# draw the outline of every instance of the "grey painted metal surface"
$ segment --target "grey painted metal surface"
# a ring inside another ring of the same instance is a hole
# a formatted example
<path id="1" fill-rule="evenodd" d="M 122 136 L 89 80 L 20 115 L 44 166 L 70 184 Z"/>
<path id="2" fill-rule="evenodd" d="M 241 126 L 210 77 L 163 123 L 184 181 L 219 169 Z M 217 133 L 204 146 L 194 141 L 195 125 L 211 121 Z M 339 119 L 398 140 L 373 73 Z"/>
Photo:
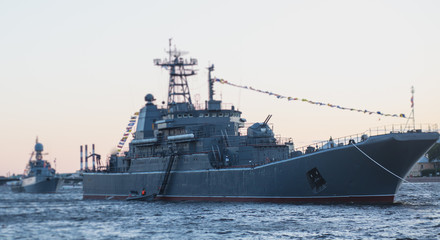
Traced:
<path id="1" fill-rule="evenodd" d="M 28 163 L 24 174 L 19 181 L 11 185 L 11 190 L 14 192 L 39 193 L 55 193 L 61 188 L 63 183 L 63 179 L 55 174 L 55 169 L 53 169 L 48 161 L 42 159 L 43 144 L 39 143 L 37 138 L 35 147 L 35 151 L 31 156 Z M 31 160 L 35 152 L 35 158 L 35 160 Z"/>
<path id="2" fill-rule="evenodd" d="M 204 200 L 223 198 L 228 201 L 232 198 L 286 198 L 299 199 L 305 201 L 309 198 L 365 197 L 380 196 L 394 196 L 401 181 L 373 163 L 353 146 L 346 146 L 326 150 L 293 158 L 252 167 L 188 170 L 180 170 L 176 167 L 171 173 L 169 185 L 163 196 L 173 198 L 198 197 Z M 432 144 L 439 135 L 435 133 L 408 133 L 381 136 L 357 145 L 364 151 L 385 167 L 403 178 L 409 171 L 411 167 L 416 161 Z M 84 175 L 84 198 L 116 196 L 126 196 L 130 190 L 146 188 L 148 195 L 156 192 L 165 171 L 153 171 L 149 172 L 101 173 L 89 173 Z M 315 168 L 318 169 L 326 183 L 323 189 L 315 189 L 309 182 L 307 172 Z"/>
<path id="3" fill-rule="evenodd" d="M 140 111 L 135 138 L 129 145 L 129 151 L 120 156 L 113 154 L 109 160 L 109 168 L 105 172 L 84 173 L 84 198 L 125 199 L 131 191 L 145 188 L 148 195 L 157 194 L 157 199 L 235 201 L 320 201 L 324 202 L 344 201 L 392 202 L 401 180 L 385 171 L 352 145 L 356 144 L 363 151 L 384 167 L 403 178 L 417 160 L 421 156 L 437 141 L 439 134 L 435 132 L 425 133 L 418 131 L 371 136 L 363 136 L 360 143 L 340 144 L 336 147 L 329 143 L 325 149 L 308 149 L 306 153 L 293 150 L 293 142 L 281 142 L 276 138 L 268 123 L 270 116 L 263 122 L 254 124 L 247 128 L 247 135 L 242 135 L 240 129 L 244 127 L 246 121 L 234 107 L 222 108 L 222 103 L 213 99 L 211 72 L 215 67 L 209 67 L 210 96 L 204 108 L 195 108 L 190 100 L 186 77 L 195 73 L 186 66 L 193 66 L 197 61 L 191 60 L 191 65 L 185 65 L 178 51 L 170 49 L 170 60 L 155 60 L 156 64 L 167 68 L 170 72 L 169 99 L 167 107 L 161 108 L 154 104 L 154 97 L 149 93 L 146 98 L 147 103 Z M 184 87 L 179 103 L 179 81 Z"/>

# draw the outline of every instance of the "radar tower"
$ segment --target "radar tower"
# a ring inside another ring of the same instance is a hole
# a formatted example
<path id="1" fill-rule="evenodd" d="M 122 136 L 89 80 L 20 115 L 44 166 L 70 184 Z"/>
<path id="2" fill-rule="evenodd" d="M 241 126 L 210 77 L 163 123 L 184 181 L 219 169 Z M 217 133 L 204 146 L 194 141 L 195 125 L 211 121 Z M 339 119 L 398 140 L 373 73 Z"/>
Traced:
<path id="1" fill-rule="evenodd" d="M 168 108 L 170 112 L 177 111 L 185 111 L 194 109 L 191 98 L 190 91 L 188 86 L 187 77 L 197 74 L 191 67 L 197 65 L 197 59 L 192 58 L 191 57 L 189 61 L 180 57 L 187 53 L 176 49 L 176 46 L 172 51 L 171 44 L 172 40 L 170 37 L 169 42 L 169 48 L 167 52 L 169 56 L 169 59 L 154 59 L 154 65 L 162 67 L 168 70 L 170 75 L 169 81 L 168 100 Z"/>

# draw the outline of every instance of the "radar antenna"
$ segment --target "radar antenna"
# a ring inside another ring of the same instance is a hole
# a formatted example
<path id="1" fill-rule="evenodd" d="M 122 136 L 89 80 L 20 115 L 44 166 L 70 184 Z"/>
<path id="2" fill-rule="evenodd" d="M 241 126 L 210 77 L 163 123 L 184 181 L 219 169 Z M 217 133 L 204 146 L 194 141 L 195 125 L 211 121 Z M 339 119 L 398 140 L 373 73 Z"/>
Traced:
<path id="1" fill-rule="evenodd" d="M 38 137 L 37 135 L 36 142 L 35 147 L 34 147 L 36 159 L 39 161 L 42 160 L 43 152 L 42 154 L 44 147 L 43 149 L 43 145 L 38 141 Z"/>
<path id="2" fill-rule="evenodd" d="M 168 108 L 171 112 L 176 111 L 185 111 L 189 110 L 194 109 L 192 102 L 187 80 L 187 76 L 191 76 L 196 74 L 195 70 L 189 68 L 196 65 L 197 65 L 197 59 L 192 58 L 191 57 L 189 61 L 180 57 L 187 52 L 179 51 L 174 46 L 174 51 L 171 47 L 172 43 L 172 39 L 170 37 L 169 42 L 169 48 L 167 52 L 169 56 L 169 59 L 154 59 L 154 65 L 162 67 L 168 70 L 170 74 L 169 82 L 168 99 Z"/>

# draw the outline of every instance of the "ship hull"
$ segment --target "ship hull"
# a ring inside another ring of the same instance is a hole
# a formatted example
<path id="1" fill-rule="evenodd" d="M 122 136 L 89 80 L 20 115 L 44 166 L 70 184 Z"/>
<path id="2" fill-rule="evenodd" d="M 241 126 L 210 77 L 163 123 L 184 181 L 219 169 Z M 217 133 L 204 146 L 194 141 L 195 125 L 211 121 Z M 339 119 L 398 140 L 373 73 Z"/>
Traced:
<path id="1" fill-rule="evenodd" d="M 29 177 L 31 178 L 26 178 L 21 181 L 21 183 L 14 186 L 11 186 L 11 190 L 14 192 L 37 193 L 55 193 L 61 188 L 63 183 L 63 179 L 62 178 L 54 177 Z"/>
<path id="2" fill-rule="evenodd" d="M 417 160 L 438 140 L 438 133 L 406 133 L 404 134 L 393 134 L 371 137 L 366 141 L 355 145 L 349 145 L 323 150 L 293 158 L 252 167 L 188 170 L 180 170 L 176 168 L 171 171 L 167 186 L 163 194 L 158 195 L 155 199 L 170 200 L 227 201 L 276 202 L 318 202 L 322 203 L 343 202 L 393 203 L 395 194 L 403 179 Z M 131 190 L 146 188 L 148 194 L 157 193 L 164 174 L 163 170 L 149 172 L 119 173 L 90 173 L 84 174 L 84 199 L 125 199 Z"/>

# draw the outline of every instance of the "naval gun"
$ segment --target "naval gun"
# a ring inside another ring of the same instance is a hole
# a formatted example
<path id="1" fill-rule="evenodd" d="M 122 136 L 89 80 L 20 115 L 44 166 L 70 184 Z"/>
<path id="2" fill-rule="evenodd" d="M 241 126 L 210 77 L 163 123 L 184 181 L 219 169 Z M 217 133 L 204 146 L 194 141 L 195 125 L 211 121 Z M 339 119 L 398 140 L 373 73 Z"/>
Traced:
<path id="1" fill-rule="evenodd" d="M 248 128 L 247 131 L 248 138 L 252 141 L 253 138 L 264 138 L 266 139 L 255 140 L 256 142 L 261 143 L 265 142 L 266 143 L 275 143 L 274 134 L 271 128 L 269 127 L 268 122 L 271 118 L 272 116 L 270 113 L 262 123 L 255 123 Z"/>

